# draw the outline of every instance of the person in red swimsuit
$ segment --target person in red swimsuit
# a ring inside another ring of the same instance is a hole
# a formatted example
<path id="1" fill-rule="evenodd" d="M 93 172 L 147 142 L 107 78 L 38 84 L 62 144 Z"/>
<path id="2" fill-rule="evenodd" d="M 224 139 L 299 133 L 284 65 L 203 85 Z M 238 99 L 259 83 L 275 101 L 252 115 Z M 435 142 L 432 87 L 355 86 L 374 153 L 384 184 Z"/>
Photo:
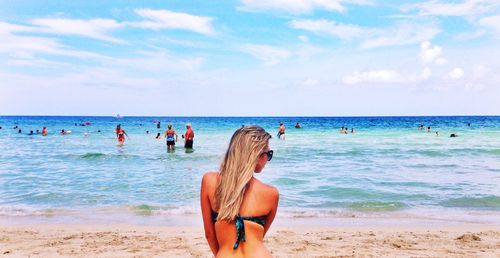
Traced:
<path id="1" fill-rule="evenodd" d="M 125 130 L 122 129 L 120 123 L 118 126 L 117 124 L 116 130 L 116 134 L 118 142 L 120 145 L 124 144 L 125 138 L 125 136 L 129 137 L 125 131 Z"/>

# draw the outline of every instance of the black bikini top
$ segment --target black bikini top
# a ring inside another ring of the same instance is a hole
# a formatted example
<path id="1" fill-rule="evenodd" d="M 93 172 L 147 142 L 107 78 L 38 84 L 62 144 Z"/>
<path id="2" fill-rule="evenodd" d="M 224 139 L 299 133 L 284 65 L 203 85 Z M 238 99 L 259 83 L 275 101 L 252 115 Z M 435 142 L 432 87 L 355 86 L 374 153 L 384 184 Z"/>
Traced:
<path id="1" fill-rule="evenodd" d="M 245 241 L 245 231 L 244 224 L 243 220 L 251 221 L 256 223 L 264 227 L 265 225 L 266 220 L 267 216 L 251 217 L 253 216 L 243 216 L 237 215 L 235 219 L 236 231 L 237 238 L 236 241 L 233 246 L 233 249 L 237 249 L 239 245 L 240 241 Z M 217 221 L 218 213 L 212 211 L 212 219 L 214 223 Z"/>

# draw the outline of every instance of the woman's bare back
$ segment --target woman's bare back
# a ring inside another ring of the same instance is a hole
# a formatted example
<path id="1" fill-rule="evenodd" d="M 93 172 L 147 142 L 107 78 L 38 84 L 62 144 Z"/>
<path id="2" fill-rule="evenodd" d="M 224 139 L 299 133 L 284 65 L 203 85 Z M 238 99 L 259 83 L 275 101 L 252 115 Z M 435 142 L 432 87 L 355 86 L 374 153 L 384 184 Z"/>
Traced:
<path id="1" fill-rule="evenodd" d="M 271 257 L 270 253 L 263 244 L 263 238 L 273 221 L 275 216 L 278 202 L 279 194 L 276 188 L 265 184 L 253 177 L 247 185 L 239 212 L 239 216 L 243 218 L 259 218 L 264 217 L 266 222 L 262 225 L 251 220 L 243 219 L 244 233 L 245 241 L 241 241 L 237 242 L 237 227 L 235 221 L 228 222 L 224 221 L 216 221 L 214 224 L 214 229 L 219 249 L 217 253 L 217 257 Z M 215 193 L 218 177 L 218 173 L 207 173 L 204 177 L 202 187 L 206 187 L 207 198 L 212 213 L 216 212 L 215 207 Z M 237 243 L 237 248 L 234 249 L 235 243 Z"/>

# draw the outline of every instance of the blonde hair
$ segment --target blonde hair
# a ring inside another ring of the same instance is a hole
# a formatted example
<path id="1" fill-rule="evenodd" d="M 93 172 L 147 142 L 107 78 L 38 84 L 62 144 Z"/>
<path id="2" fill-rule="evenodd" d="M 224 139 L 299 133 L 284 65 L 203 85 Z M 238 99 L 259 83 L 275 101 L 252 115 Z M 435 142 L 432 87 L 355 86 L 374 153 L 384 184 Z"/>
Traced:
<path id="1" fill-rule="evenodd" d="M 250 181 L 252 177 L 259 158 L 265 150 L 271 135 L 262 128 L 258 126 L 246 126 L 237 130 L 233 135 L 224 158 L 220 166 L 220 171 L 215 193 L 216 208 L 218 212 L 217 220 L 233 221 L 238 214 L 248 182 Z"/>

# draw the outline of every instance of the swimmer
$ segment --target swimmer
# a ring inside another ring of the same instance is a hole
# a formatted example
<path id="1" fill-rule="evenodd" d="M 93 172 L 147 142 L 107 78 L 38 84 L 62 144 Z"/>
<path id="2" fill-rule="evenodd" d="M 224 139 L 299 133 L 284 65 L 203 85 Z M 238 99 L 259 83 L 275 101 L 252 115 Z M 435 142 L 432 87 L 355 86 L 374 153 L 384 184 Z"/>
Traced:
<path id="1" fill-rule="evenodd" d="M 156 139 L 160 139 L 161 138 L 161 134 L 159 133 L 158 132 L 155 138 Z"/>
<path id="2" fill-rule="evenodd" d="M 30 130 L 30 133 L 27 135 L 33 135 L 34 134 L 33 130 Z"/>
<path id="3" fill-rule="evenodd" d="M 147 129 L 146 134 L 149 134 L 149 131 Z"/>
<path id="4" fill-rule="evenodd" d="M 84 134 L 85 139 L 87 136 L 88 138 L 88 133 L 86 131 Z"/>
<path id="5" fill-rule="evenodd" d="M 19 128 L 18 133 L 22 133 L 22 130 L 20 129 Z"/>
<path id="6" fill-rule="evenodd" d="M 295 126 L 296 129 L 300 129 L 301 127 L 298 121 Z"/>
<path id="7" fill-rule="evenodd" d="M 439 132 L 437 131 L 435 132 L 436 136 L 439 136 Z"/>
<path id="8" fill-rule="evenodd" d="M 186 125 L 186 130 L 185 134 L 183 138 L 184 138 L 184 143 L 185 143 L 184 147 L 187 149 L 193 149 L 193 146 L 194 132 L 191 127 L 191 125 L 192 124 L 188 123 Z"/>
<path id="9" fill-rule="evenodd" d="M 279 130 L 277 135 L 278 137 L 278 139 L 283 140 L 285 140 L 285 127 L 283 123 L 284 122 L 280 122 Z"/>
<path id="10" fill-rule="evenodd" d="M 168 124 L 168 130 L 165 131 L 165 135 L 167 148 L 167 151 L 174 150 L 175 150 L 175 142 L 177 142 L 178 138 L 178 136 L 175 130 L 172 129 L 172 125 L 170 124 Z"/>
<path id="11" fill-rule="evenodd" d="M 127 136 L 129 138 L 128 134 L 126 134 L 125 130 L 122 129 L 120 124 L 118 125 L 117 126 L 115 132 L 116 132 L 117 140 L 119 145 L 123 145 L 125 140 L 125 136 Z"/>
<path id="12" fill-rule="evenodd" d="M 427 132 L 431 132 L 431 127 L 429 125 L 427 128 Z"/>
<path id="13" fill-rule="evenodd" d="M 60 134 L 62 135 L 66 135 L 68 133 L 63 129 L 62 129 Z"/>
<path id="14" fill-rule="evenodd" d="M 160 122 L 159 120 L 156 125 L 157 128 L 160 128 L 161 127 Z"/>
<path id="15" fill-rule="evenodd" d="M 354 134 L 355 133 L 355 129 L 353 128 L 351 128 L 351 133 Z"/>
<path id="16" fill-rule="evenodd" d="M 450 137 L 458 137 L 458 134 L 452 133 L 451 135 L 450 133 Z"/>

